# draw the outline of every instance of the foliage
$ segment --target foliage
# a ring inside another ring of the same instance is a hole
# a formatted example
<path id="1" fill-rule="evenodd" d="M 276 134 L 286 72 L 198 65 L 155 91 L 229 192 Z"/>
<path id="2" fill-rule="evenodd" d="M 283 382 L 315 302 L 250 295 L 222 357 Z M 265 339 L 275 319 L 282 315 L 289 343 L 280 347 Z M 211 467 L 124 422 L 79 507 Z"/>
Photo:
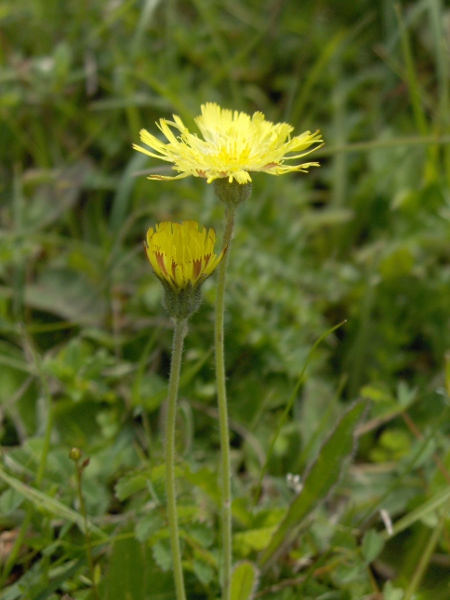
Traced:
<path id="1" fill-rule="evenodd" d="M 109 599 L 158 600 L 174 598 L 165 505 L 162 427 L 172 328 L 162 308 L 159 284 L 147 263 L 141 244 L 149 227 L 163 220 L 195 219 L 221 232 L 222 210 L 206 182 L 192 177 L 181 182 L 147 182 L 145 172 L 161 172 L 161 165 L 131 150 L 142 126 L 154 131 L 154 122 L 176 112 L 190 128 L 202 102 L 213 101 L 233 109 L 264 112 L 269 120 L 290 122 L 297 132 L 320 129 L 327 145 L 313 156 L 323 165 L 310 173 L 273 177 L 255 174 L 252 199 L 239 207 L 227 292 L 226 345 L 233 472 L 234 590 L 243 597 L 316 600 L 444 600 L 449 597 L 448 574 L 450 560 L 449 311 L 450 169 L 449 14 L 438 0 L 392 2 L 196 1 L 57 2 L 6 0 L 1 6 L 2 58 L 0 65 L 0 331 L 0 438 L 3 449 L 0 471 L 0 524 L 1 600 Z M 191 321 L 183 365 L 179 418 L 177 479 L 182 548 L 189 600 L 218 599 L 220 560 L 217 415 L 212 364 L 214 281 L 204 283 L 204 303 Z M 79 473 L 68 455 L 76 447 L 88 461 Z M 294 402 L 275 439 L 274 433 L 293 392 Z M 315 341 L 346 319 L 312 351 Z M 364 423 L 355 414 L 368 402 Z M 265 560 L 277 550 L 277 561 Z"/>

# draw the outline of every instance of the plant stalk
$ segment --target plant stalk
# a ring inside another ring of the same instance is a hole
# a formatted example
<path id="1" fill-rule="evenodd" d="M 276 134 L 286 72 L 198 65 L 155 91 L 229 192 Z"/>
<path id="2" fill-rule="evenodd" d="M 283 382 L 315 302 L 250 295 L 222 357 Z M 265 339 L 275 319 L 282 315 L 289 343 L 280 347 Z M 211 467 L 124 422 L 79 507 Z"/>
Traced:
<path id="1" fill-rule="evenodd" d="M 445 517 L 444 513 L 441 513 L 439 520 L 429 538 L 424 549 L 407 588 L 403 597 L 403 600 L 413 600 L 425 573 L 430 563 L 431 558 L 437 544 L 442 533 L 445 521 Z"/>
<path id="2" fill-rule="evenodd" d="M 96 580 L 95 567 L 92 552 L 92 543 L 86 507 L 83 492 L 82 480 L 84 468 L 89 464 L 89 459 L 88 459 L 80 464 L 79 460 L 76 461 L 76 470 L 77 492 L 80 510 L 84 523 L 86 543 L 86 555 L 92 583 L 92 589 L 95 600 L 100 600 L 98 588 Z"/>
<path id="3" fill-rule="evenodd" d="M 176 600 L 186 600 L 179 537 L 175 482 L 175 430 L 177 403 L 182 355 L 184 338 L 187 332 L 187 323 L 185 318 L 181 320 L 175 320 L 173 340 L 172 356 L 169 383 L 165 447 L 166 477 L 167 512 L 169 527 L 171 548 L 176 594 Z"/>
<path id="4" fill-rule="evenodd" d="M 223 245 L 227 250 L 218 268 L 218 274 L 215 323 L 215 358 L 219 421 L 221 452 L 221 482 L 222 530 L 222 600 L 229 600 L 232 560 L 232 521 L 231 498 L 231 477 L 228 417 L 225 375 L 224 344 L 224 306 L 226 275 L 235 221 L 236 206 L 228 205 L 226 209 L 225 220 L 225 228 L 223 240 Z"/>

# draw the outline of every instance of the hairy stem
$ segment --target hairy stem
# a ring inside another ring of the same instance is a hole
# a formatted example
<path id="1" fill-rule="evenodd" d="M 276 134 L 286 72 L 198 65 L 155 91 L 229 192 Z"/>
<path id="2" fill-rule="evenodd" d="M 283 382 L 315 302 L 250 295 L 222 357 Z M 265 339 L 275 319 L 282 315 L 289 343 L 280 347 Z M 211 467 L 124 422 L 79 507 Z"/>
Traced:
<path id="1" fill-rule="evenodd" d="M 177 600 L 186 600 L 179 538 L 175 482 L 175 430 L 177 402 L 184 337 L 187 331 L 186 319 L 175 321 L 170 376 L 169 381 L 165 449 L 166 477 L 167 511 L 174 576 Z"/>
<path id="2" fill-rule="evenodd" d="M 229 600 L 232 559 L 232 523 L 231 500 L 231 478 L 228 418 L 225 375 L 224 348 L 224 303 L 226 276 L 231 243 L 234 229 L 236 206 L 227 206 L 223 245 L 227 250 L 218 268 L 215 327 L 215 352 L 216 374 L 221 448 L 221 454 L 222 532 L 222 545 L 223 549 L 222 564 L 222 600 Z"/>

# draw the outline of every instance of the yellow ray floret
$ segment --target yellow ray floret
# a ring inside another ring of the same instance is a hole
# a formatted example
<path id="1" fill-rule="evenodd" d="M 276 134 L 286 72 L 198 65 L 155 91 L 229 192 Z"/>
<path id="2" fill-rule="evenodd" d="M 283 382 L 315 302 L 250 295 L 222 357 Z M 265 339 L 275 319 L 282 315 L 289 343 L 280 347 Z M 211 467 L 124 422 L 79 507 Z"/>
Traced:
<path id="1" fill-rule="evenodd" d="M 286 166 L 283 161 L 300 159 L 322 146 L 322 139 L 319 132 L 311 133 L 307 131 L 295 137 L 289 137 L 294 128 L 286 123 L 275 124 L 266 120 L 262 112 L 257 112 L 250 116 L 246 113 L 224 109 L 214 103 L 207 103 L 201 106 L 201 114 L 195 120 L 203 139 L 189 132 L 179 117 L 174 114 L 173 121 L 161 119 L 157 125 L 168 141 L 164 142 L 143 128 L 140 133 L 140 138 L 145 147 L 134 144 L 133 148 L 151 157 L 160 159 L 173 164 L 173 169 L 180 173 L 175 176 L 150 175 L 149 179 L 169 180 L 193 176 L 206 178 L 208 183 L 220 178 L 228 178 L 230 183 L 235 180 L 242 185 L 251 182 L 250 172 L 260 171 L 273 175 L 280 175 L 293 171 L 306 172 L 310 166 L 319 166 L 318 162 L 309 162 Z"/>
<path id="2" fill-rule="evenodd" d="M 196 287 L 212 274 L 222 258 L 225 250 L 216 257 L 214 250 L 216 235 L 214 229 L 199 228 L 199 223 L 190 219 L 181 223 L 167 222 L 160 223 L 148 230 L 145 247 L 148 258 L 156 275 L 163 283 L 167 282 L 175 292 L 184 289 L 190 285 Z"/>

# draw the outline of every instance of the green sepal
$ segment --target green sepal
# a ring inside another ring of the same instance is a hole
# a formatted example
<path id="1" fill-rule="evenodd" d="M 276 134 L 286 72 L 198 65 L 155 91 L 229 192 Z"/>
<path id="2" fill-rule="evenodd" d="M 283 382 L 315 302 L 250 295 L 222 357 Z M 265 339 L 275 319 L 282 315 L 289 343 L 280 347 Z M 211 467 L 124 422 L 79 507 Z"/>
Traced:
<path id="1" fill-rule="evenodd" d="M 214 188 L 216 196 L 227 206 L 237 206 L 249 198 L 252 192 L 252 183 L 240 184 L 234 180 L 230 183 L 227 178 L 222 178 L 214 180 Z"/>
<path id="2" fill-rule="evenodd" d="M 186 287 L 175 290 L 167 281 L 160 279 L 164 289 L 164 293 L 163 304 L 171 318 L 178 321 L 187 319 L 195 313 L 199 308 L 202 300 L 200 287 L 202 282 L 199 282 L 194 286 L 189 282 Z"/>

